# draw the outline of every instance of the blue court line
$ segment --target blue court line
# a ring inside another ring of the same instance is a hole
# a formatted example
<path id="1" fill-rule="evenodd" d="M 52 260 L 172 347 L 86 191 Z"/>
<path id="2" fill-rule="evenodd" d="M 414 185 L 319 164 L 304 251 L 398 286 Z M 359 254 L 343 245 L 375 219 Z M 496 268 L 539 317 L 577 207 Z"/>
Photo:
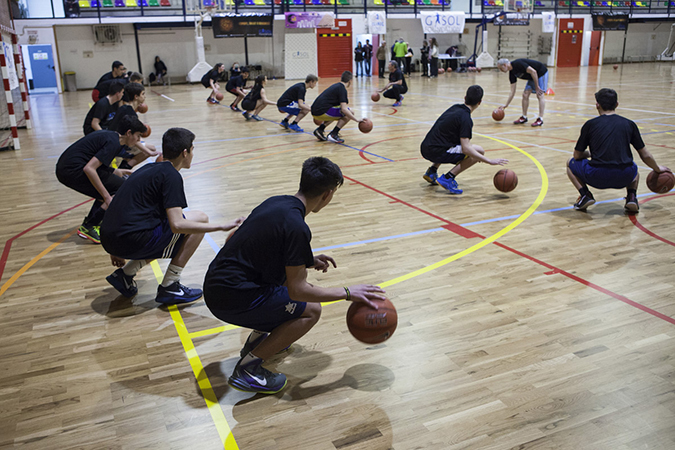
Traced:
<path id="1" fill-rule="evenodd" d="M 209 244 L 216 254 L 220 251 L 220 247 L 210 235 L 211 234 L 207 233 L 205 235 L 205 239 L 208 244 Z"/>
<path id="2" fill-rule="evenodd" d="M 359 245 L 382 241 L 407 237 L 440 231 L 444 231 L 444 228 L 441 227 L 437 228 L 402 234 L 371 239 L 344 244 L 341 244 L 330 246 L 313 249 L 313 251 L 323 251 L 335 249 L 340 248 L 350 247 Z"/>

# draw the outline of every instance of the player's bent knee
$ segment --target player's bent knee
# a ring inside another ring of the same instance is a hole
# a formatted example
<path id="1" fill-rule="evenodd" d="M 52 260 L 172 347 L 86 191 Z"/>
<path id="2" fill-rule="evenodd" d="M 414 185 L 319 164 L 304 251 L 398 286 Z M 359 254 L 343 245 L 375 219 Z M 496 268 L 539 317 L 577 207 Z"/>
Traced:
<path id="1" fill-rule="evenodd" d="M 209 222 L 209 218 L 207 214 L 201 211 L 195 210 L 191 210 L 193 211 L 188 211 L 184 212 L 186 219 L 191 220 L 192 220 L 203 223 L 207 223 Z"/>
<path id="2" fill-rule="evenodd" d="M 478 152 L 483 155 L 485 154 L 485 150 L 480 146 L 476 145 L 474 145 L 474 149 Z"/>
<path id="3" fill-rule="evenodd" d="M 310 318 L 315 322 L 319 320 L 322 311 L 322 307 L 320 303 L 307 303 L 305 310 L 302 316 Z"/>

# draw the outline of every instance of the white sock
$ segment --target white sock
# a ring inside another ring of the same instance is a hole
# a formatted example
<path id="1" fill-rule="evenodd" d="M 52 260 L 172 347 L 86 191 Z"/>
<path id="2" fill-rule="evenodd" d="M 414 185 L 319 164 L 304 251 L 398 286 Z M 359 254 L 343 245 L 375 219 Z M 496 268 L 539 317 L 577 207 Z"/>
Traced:
<path id="1" fill-rule="evenodd" d="M 177 281 L 180 281 L 180 277 L 184 268 L 171 264 L 168 267 L 162 282 L 161 284 L 163 287 L 167 287 Z"/>
<path id="2" fill-rule="evenodd" d="M 256 330 L 253 330 L 247 339 L 247 343 L 254 341 L 260 337 L 265 335 L 266 334 L 268 333 Z"/>
<path id="3" fill-rule="evenodd" d="M 140 269 L 146 265 L 145 260 L 131 260 L 126 263 L 122 269 L 126 276 L 135 276 Z"/>
<path id="4" fill-rule="evenodd" d="M 256 360 L 261 360 L 251 352 L 250 352 L 242 358 L 240 362 L 240 366 L 243 366 L 248 364 Z"/>

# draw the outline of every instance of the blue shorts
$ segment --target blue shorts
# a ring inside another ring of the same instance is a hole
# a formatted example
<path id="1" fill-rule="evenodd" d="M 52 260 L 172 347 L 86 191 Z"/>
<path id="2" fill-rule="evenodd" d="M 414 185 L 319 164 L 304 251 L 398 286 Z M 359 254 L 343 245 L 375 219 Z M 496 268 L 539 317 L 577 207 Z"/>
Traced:
<path id="1" fill-rule="evenodd" d="M 212 297 L 218 297 L 218 293 L 212 291 L 205 296 L 206 302 L 214 316 L 225 322 L 247 328 L 261 331 L 270 332 L 287 321 L 299 318 L 306 308 L 306 302 L 298 302 L 291 299 L 285 286 L 275 286 L 265 291 L 251 304 L 255 305 L 251 309 L 243 311 L 239 310 L 229 311 L 217 309 L 221 304 L 226 304 L 226 300 Z"/>
<path id="2" fill-rule="evenodd" d="M 300 114 L 301 110 L 298 103 L 296 102 L 291 102 L 290 104 L 284 107 L 278 107 L 278 110 L 283 113 L 290 114 L 288 115 L 296 116 Z"/>
<path id="3" fill-rule="evenodd" d="M 547 90 L 548 74 L 548 70 L 547 73 L 540 77 L 538 77 L 538 80 L 539 88 L 545 92 Z M 536 92 L 534 81 L 535 80 L 528 80 L 527 85 L 526 83 L 525 91 L 530 90 Z"/>
<path id="4" fill-rule="evenodd" d="M 595 167 L 590 164 L 588 159 L 576 160 L 573 158 L 569 161 L 568 166 L 574 175 L 583 183 L 599 189 L 622 189 L 628 187 L 633 181 L 637 175 L 637 165 L 634 163 L 626 167 Z"/>
<path id="5" fill-rule="evenodd" d="M 107 253 L 121 258 L 133 260 L 166 259 L 174 258 L 180 249 L 184 240 L 186 235 L 182 234 L 174 234 L 171 229 L 168 220 L 165 220 L 153 230 L 144 232 L 127 235 L 121 237 L 108 235 L 103 227 L 101 234 L 101 242 Z"/>
<path id="6" fill-rule="evenodd" d="M 434 163 L 441 164 L 458 164 L 469 156 L 462 152 L 461 144 L 449 149 L 440 151 L 433 149 L 422 148 L 421 153 L 424 158 Z"/>

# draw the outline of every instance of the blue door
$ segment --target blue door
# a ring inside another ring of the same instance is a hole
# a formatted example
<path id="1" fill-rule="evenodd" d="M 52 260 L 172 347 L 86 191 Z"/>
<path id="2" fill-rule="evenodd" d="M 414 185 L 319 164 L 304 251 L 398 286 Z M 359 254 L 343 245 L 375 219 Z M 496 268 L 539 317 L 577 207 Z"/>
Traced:
<path id="1" fill-rule="evenodd" d="M 42 88 L 57 88 L 55 71 L 51 45 L 29 45 L 28 48 L 31 68 L 33 79 L 33 86 L 35 89 Z"/>

